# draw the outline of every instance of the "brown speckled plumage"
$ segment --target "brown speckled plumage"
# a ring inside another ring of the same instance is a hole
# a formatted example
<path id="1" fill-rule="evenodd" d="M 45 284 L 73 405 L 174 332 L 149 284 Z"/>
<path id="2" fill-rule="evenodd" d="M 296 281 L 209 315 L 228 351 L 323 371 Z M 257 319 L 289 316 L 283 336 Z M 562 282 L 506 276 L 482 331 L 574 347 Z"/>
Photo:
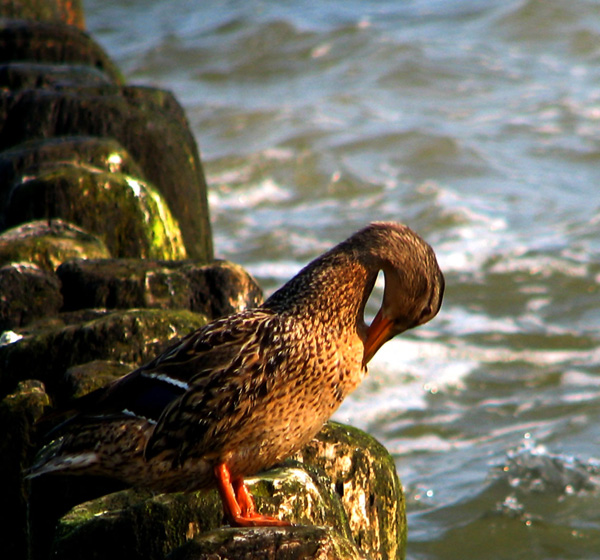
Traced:
<path id="1" fill-rule="evenodd" d="M 218 483 L 230 521 L 242 524 L 250 515 L 268 523 L 249 506 L 240 520 L 228 508 L 218 468 L 229 472 L 237 498 L 245 500 L 242 478 L 271 467 L 307 443 L 366 374 L 366 364 L 386 339 L 435 317 L 441 305 L 444 283 L 432 249 L 408 228 L 396 223 L 373 223 L 312 262 L 259 307 L 220 319 L 193 333 L 149 363 L 83 401 L 79 413 L 60 430 L 58 436 L 41 453 L 31 472 L 32 476 L 50 472 L 100 474 L 161 491 L 190 490 Z M 363 320 L 364 307 L 380 270 L 386 275 L 382 308 L 370 327 Z"/>

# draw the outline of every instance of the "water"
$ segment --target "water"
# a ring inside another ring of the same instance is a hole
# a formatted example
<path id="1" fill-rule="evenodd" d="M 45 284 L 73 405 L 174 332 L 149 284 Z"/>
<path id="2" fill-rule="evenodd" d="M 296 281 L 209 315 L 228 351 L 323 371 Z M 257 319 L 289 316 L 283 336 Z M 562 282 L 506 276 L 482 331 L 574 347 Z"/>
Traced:
<path id="1" fill-rule="evenodd" d="M 600 288 L 600 1 L 552 0 L 261 1 L 197 2 L 182 0 L 86 1 L 88 27 L 133 82 L 171 88 L 185 107 L 202 152 L 209 185 L 217 255 L 242 264 L 256 276 L 267 293 L 283 283 L 306 262 L 372 220 L 400 220 L 412 226 L 434 246 L 447 279 L 447 293 L 441 313 L 432 323 L 390 342 L 373 360 L 369 378 L 343 405 L 336 417 L 367 430 L 384 442 L 394 456 L 409 502 L 409 559 L 600 559 L 599 473 L 600 415 Z"/>

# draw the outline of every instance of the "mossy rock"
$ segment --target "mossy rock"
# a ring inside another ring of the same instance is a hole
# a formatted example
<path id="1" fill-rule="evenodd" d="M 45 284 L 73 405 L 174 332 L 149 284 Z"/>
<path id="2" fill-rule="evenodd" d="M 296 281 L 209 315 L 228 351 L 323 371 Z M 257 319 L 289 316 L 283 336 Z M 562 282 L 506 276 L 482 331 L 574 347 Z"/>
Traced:
<path id="1" fill-rule="evenodd" d="M 61 136 L 63 137 L 37 139 L 26 141 L 0 152 L 0 215 L 5 207 L 14 184 L 22 181 L 24 176 L 35 176 L 45 169 L 56 166 L 60 162 L 68 162 L 74 166 L 87 167 L 112 173 L 121 173 L 137 178 L 144 179 L 141 169 L 126 150 L 115 139 L 84 136 Z"/>
<path id="2" fill-rule="evenodd" d="M 67 369 L 62 379 L 62 388 L 57 391 L 54 396 L 54 404 L 60 406 L 60 401 L 69 401 L 83 396 L 95 390 L 105 386 L 130 372 L 133 368 L 131 364 L 127 364 L 113 360 L 94 360 L 86 363 L 73 366 Z"/>
<path id="3" fill-rule="evenodd" d="M 256 501 L 257 508 L 261 513 L 288 521 L 297 525 L 326 525 L 332 527 L 345 538 L 352 538 L 345 511 L 339 498 L 330 484 L 328 475 L 323 471 L 310 465 L 305 465 L 289 459 L 281 466 L 259 474 L 253 477 L 246 478 L 246 483 Z"/>
<path id="4" fill-rule="evenodd" d="M 82 558 L 144 560 L 162 559 L 166 554 L 195 537 L 206 543 L 205 532 L 217 530 L 222 524 L 222 509 L 220 500 L 215 490 L 201 492 L 164 494 L 156 496 L 146 492 L 127 490 L 76 506 L 60 520 L 53 550 L 53 557 L 63 560 Z M 297 465 L 275 469 L 246 481 L 256 500 L 257 506 L 262 513 L 279 516 L 308 527 L 303 530 L 307 535 L 316 529 L 314 525 L 329 527 L 328 534 L 335 535 L 335 541 L 345 542 L 345 547 L 354 551 L 352 558 L 364 558 L 355 547 L 341 502 L 324 475 L 307 466 Z M 238 536 L 244 535 L 245 529 L 232 529 Z M 268 529 L 262 529 L 263 534 L 273 533 Z"/>
<path id="5" fill-rule="evenodd" d="M 61 23 L 27 20 L 23 15 L 18 19 L 0 19 L 0 62 L 21 61 L 32 61 L 54 63 L 69 63 L 82 64 L 97 68 L 110 76 L 113 83 L 124 83 L 121 73 L 99 44 L 94 41 L 87 33 L 73 26 Z"/>
<path id="6" fill-rule="evenodd" d="M 241 266 L 225 261 L 216 261 L 207 265 L 197 261 L 165 261 L 130 259 L 80 259 L 63 263 L 56 272 L 63 285 L 65 311 L 87 308 L 134 308 L 189 309 L 214 319 L 260 305 L 263 300 L 262 291 L 256 282 Z"/>
<path id="7" fill-rule="evenodd" d="M 209 527 L 219 526 L 222 514 L 220 501 L 216 492 L 185 494 L 168 494 L 154 495 L 150 492 L 125 490 L 76 506 L 60 520 L 53 547 L 52 557 L 63 560 L 83 558 L 105 560 L 162 559 L 172 548 L 185 542 L 186 536 Z"/>
<path id="8" fill-rule="evenodd" d="M 0 129 L 0 150 L 5 150 L 29 140 L 78 135 L 114 138 L 128 151 L 139 165 L 145 179 L 155 185 L 168 204 L 171 212 L 179 224 L 188 254 L 192 258 L 210 262 L 213 258 L 213 251 L 206 184 L 195 140 L 181 106 L 170 92 L 154 88 L 126 86 L 103 86 L 23 90 L 16 92 L 0 91 L 0 114 L 4 120 Z"/>
<path id="9" fill-rule="evenodd" d="M 50 401 L 44 390 L 43 384 L 35 380 L 27 380 L 20 383 L 12 394 L 6 396 L 0 403 L 0 431 L 3 435 L 0 439 L 0 480 L 2 480 L 2 498 L 0 502 L 0 537 L 2 541 L 2 558 L 25 558 L 28 534 L 27 517 L 27 497 L 21 474 L 31 463 L 35 449 L 35 422 L 49 405 Z"/>
<path id="10" fill-rule="evenodd" d="M 152 185 L 126 175 L 73 165 L 62 165 L 57 167 L 43 170 L 39 174 L 13 186 L 11 196 L 5 210 L 5 224 L 10 227 L 26 222 L 46 218 L 57 218 L 74 223 L 101 238 L 113 256 L 166 259 L 181 259 L 187 256 L 178 225 L 163 198 Z"/>
<path id="11" fill-rule="evenodd" d="M 109 250 L 101 239 L 72 224 L 59 220 L 42 220 L 29 222 L 3 232 L 0 236 L 0 266 L 16 262 L 28 262 L 36 265 L 42 269 L 51 272 L 55 270 L 64 261 L 78 258 L 93 259 L 110 257 Z"/>
<path id="12" fill-rule="evenodd" d="M 29 323 L 34 319 L 58 313 L 62 306 L 63 300 L 60 289 L 60 282 L 54 273 L 40 268 L 34 264 L 26 262 L 18 262 L 0 266 L 0 332 L 20 327 Z"/>
<path id="13" fill-rule="evenodd" d="M 374 556 L 383 560 L 404 558 L 406 542 L 406 532 L 405 503 L 401 485 L 397 475 L 393 459 L 385 447 L 367 433 L 352 427 L 334 422 L 328 422 L 317 436 L 298 453 L 296 458 L 309 464 L 318 466 L 327 472 L 346 509 L 354 540 L 362 549 L 374 551 Z"/>
<path id="14" fill-rule="evenodd" d="M 0 87 L 12 90 L 17 90 L 37 88 L 53 88 L 87 86 L 100 86 L 114 83 L 109 76 L 99 69 L 87 65 L 75 64 L 47 64 L 32 62 L 13 62 L 11 63 L 0 64 Z"/>
<path id="15" fill-rule="evenodd" d="M 138 365 L 150 360 L 176 340 L 207 323 L 206 317 L 185 310 L 173 311 L 147 309 L 119 311 L 104 315 L 81 324 L 43 328 L 38 331 L 24 332 L 25 336 L 15 342 L 0 347 L 0 395 L 10 392 L 23 377 L 39 379 L 46 384 L 48 391 L 53 392 L 59 386 L 66 370 L 72 366 L 100 359 L 105 359 Z"/>
<path id="16" fill-rule="evenodd" d="M 192 296 L 191 310 L 202 313 L 214 318 L 225 316 L 244 309 L 259 306 L 263 301 L 263 294 L 262 290 L 254 278 L 240 265 L 224 260 L 216 260 L 206 266 L 199 266 L 196 262 L 181 267 L 191 285 Z"/>
<path id="17" fill-rule="evenodd" d="M 243 529 L 223 528 L 204 533 L 173 551 L 166 560 L 215 560 L 227 558 L 250 558 L 257 560 L 366 560 L 366 556 L 351 542 L 329 527 L 309 526 L 300 527 L 248 528 Z"/>

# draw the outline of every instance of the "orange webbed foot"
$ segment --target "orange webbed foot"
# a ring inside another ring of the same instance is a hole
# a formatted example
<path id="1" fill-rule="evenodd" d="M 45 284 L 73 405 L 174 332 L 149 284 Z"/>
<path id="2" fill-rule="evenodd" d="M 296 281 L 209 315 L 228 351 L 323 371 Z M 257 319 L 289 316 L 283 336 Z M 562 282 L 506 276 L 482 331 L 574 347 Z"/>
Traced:
<path id="1" fill-rule="evenodd" d="M 256 510 L 255 502 L 251 494 L 245 485 L 243 478 L 239 477 L 232 480 L 228 467 L 224 462 L 215 467 L 214 471 L 217 483 L 217 487 L 223 504 L 225 514 L 231 526 L 246 527 L 271 526 L 292 526 L 290 522 L 276 518 L 259 514 Z"/>

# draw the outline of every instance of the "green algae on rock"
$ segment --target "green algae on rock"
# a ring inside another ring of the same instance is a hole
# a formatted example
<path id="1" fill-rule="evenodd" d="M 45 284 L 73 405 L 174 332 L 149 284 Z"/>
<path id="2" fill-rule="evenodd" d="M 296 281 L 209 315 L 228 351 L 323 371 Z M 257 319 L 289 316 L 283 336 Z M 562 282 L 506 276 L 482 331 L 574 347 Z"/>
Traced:
<path id="1" fill-rule="evenodd" d="M 362 549 L 372 551 L 375 557 L 387 560 L 404 558 L 406 542 L 406 530 L 405 503 L 401 485 L 397 475 L 393 459 L 385 447 L 367 433 L 352 427 L 334 422 L 328 422 L 316 437 L 303 448 L 296 456 L 299 460 L 318 466 L 327 473 L 346 510 L 354 540 Z"/>
<path id="2" fill-rule="evenodd" d="M 16 91 L 0 91 L 0 101 L 3 105 L 5 116 L 4 125 L 0 130 L 0 150 L 5 150 L 29 140 L 78 135 L 114 138 L 130 153 L 140 167 L 144 179 L 155 185 L 168 204 L 171 212 L 179 225 L 188 256 L 208 263 L 214 258 L 205 180 L 197 145 L 181 106 L 170 92 L 149 87 L 117 86 L 48 88 Z"/>
<path id="3" fill-rule="evenodd" d="M 95 259 L 111 257 L 108 249 L 101 239 L 72 224 L 59 219 L 28 222 L 7 230 L 0 234 L 0 266 L 14 262 L 28 262 L 34 264 L 47 271 L 53 271 L 64 261 L 77 258 Z"/>
<path id="4" fill-rule="evenodd" d="M 245 479 L 248 487 L 256 500 L 258 510 L 269 516 L 276 517 L 301 525 L 326 525 L 332 527 L 345 538 L 352 538 L 345 511 L 339 497 L 332 488 L 327 474 L 319 469 L 293 461 L 285 461 L 283 465 Z"/>
<path id="5" fill-rule="evenodd" d="M 34 176 L 44 169 L 66 162 L 71 165 L 91 168 L 109 172 L 121 173 L 135 177 L 144 178 L 142 171 L 127 150 L 118 142 L 111 138 L 100 138 L 88 136 L 62 136 L 57 138 L 50 138 L 32 139 L 13 146 L 0 153 L 0 207 L 4 207 L 14 184 L 22 181 L 24 176 Z M 0 78 L 2 74 L 0 66 Z"/>
<path id="6" fill-rule="evenodd" d="M 124 490 L 78 505 L 60 520 L 53 548 L 53 556 L 62 560 L 80 558 L 87 555 L 92 547 L 95 558 L 162 560 L 171 549 L 184 543 L 188 537 L 212 527 L 219 526 L 222 514 L 217 491 L 201 493 L 153 495 L 150 491 L 136 490 Z"/>
<path id="7" fill-rule="evenodd" d="M 134 368 L 129 364 L 112 360 L 94 360 L 86 363 L 72 366 L 66 370 L 62 380 L 61 388 L 55 393 L 55 397 L 54 404 L 56 405 L 60 400 L 67 401 L 81 397 L 114 381 L 131 371 Z"/>
<path id="8" fill-rule="evenodd" d="M 369 557 L 364 554 L 350 541 L 341 536 L 330 527 L 308 526 L 297 526 L 293 527 L 253 528 L 238 529 L 230 528 L 217 529 L 200 535 L 177 549 L 167 556 L 167 560 L 214 560 L 222 558 L 250 558 L 258 560 L 365 560 Z"/>
<path id="9" fill-rule="evenodd" d="M 114 256 L 165 259 L 182 259 L 186 257 L 186 252 L 178 225 L 162 197 L 152 185 L 129 176 L 86 167 L 62 164 L 52 168 L 45 168 L 36 175 L 14 185 L 9 202 L 4 210 L 5 222 L 10 227 L 27 221 L 48 218 L 58 218 L 74 223 L 101 238 Z"/>

